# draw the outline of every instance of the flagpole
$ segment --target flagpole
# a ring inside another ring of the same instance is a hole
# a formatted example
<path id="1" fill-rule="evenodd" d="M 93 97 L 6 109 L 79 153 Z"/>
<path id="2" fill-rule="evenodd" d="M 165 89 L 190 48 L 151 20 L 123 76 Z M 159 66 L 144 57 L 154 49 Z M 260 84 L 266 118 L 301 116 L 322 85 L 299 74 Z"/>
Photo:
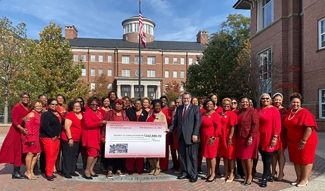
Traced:
<path id="1" fill-rule="evenodd" d="M 141 85 L 141 43 L 140 28 L 140 22 L 139 24 L 139 52 L 138 67 L 138 90 L 139 98 L 141 98 L 141 93 L 140 89 Z M 141 10 L 141 0 L 139 0 L 139 18 L 141 13 L 142 15 Z"/>

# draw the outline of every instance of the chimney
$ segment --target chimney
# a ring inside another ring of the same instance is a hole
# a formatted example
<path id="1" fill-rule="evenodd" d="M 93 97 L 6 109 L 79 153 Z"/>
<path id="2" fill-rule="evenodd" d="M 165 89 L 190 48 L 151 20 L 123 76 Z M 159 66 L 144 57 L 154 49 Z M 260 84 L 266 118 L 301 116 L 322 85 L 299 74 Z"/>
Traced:
<path id="1" fill-rule="evenodd" d="M 204 30 L 200 30 L 197 35 L 197 42 L 201 44 L 208 44 L 208 31 Z"/>
<path id="2" fill-rule="evenodd" d="M 65 28 L 65 39 L 70 40 L 70 39 L 74 39 L 78 37 L 78 31 L 74 25 L 66 25 Z"/>

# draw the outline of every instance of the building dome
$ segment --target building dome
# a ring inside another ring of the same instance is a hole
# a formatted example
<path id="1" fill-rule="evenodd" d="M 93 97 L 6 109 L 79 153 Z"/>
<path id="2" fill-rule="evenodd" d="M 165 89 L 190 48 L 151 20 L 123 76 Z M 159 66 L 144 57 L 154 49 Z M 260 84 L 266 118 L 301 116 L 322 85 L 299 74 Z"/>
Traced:
<path id="1" fill-rule="evenodd" d="M 133 16 L 123 21 L 122 24 L 124 33 L 123 34 L 123 40 L 130 42 L 137 43 L 139 42 L 139 16 Z M 154 33 L 155 23 L 151 20 L 147 18 L 143 17 L 144 31 L 146 35 L 146 42 L 149 43 L 154 41 Z"/>

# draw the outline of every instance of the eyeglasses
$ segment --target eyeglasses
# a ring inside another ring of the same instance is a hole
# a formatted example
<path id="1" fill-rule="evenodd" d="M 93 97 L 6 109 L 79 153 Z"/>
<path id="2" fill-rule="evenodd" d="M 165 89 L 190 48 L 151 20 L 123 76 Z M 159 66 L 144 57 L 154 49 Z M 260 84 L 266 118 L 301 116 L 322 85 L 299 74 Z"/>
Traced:
<path id="1" fill-rule="evenodd" d="M 269 98 L 261 98 L 261 100 L 269 100 Z"/>
<path id="2" fill-rule="evenodd" d="M 229 104 L 223 104 L 223 107 L 227 107 L 231 105 Z"/>
<path id="3" fill-rule="evenodd" d="M 237 102 L 232 102 L 232 104 L 237 104 Z"/>
<path id="4" fill-rule="evenodd" d="M 53 106 L 58 106 L 58 104 L 49 104 Z"/>

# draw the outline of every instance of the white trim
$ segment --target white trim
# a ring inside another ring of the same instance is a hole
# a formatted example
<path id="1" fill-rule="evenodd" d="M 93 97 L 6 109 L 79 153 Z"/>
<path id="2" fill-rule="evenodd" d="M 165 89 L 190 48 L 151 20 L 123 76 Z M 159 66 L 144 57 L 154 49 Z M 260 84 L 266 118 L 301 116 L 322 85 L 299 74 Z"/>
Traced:
<path id="1" fill-rule="evenodd" d="M 324 35 L 325 37 L 325 18 L 324 18 L 318 21 L 318 42 L 319 40 L 318 47 L 320 49 L 325 49 L 325 46 L 322 47 L 322 40 L 321 36 Z M 321 35 L 321 22 L 324 21 L 324 31 Z"/>
<path id="2" fill-rule="evenodd" d="M 322 91 L 325 91 L 325 89 L 319 89 L 318 92 L 319 90 L 318 96 L 319 102 L 318 100 L 319 112 L 319 119 L 325 119 L 325 116 L 322 116 L 322 104 L 324 104 L 325 106 L 325 102 L 322 102 Z M 323 93 L 325 94 L 325 92 Z M 325 95 L 323 96 L 325 97 Z"/>

